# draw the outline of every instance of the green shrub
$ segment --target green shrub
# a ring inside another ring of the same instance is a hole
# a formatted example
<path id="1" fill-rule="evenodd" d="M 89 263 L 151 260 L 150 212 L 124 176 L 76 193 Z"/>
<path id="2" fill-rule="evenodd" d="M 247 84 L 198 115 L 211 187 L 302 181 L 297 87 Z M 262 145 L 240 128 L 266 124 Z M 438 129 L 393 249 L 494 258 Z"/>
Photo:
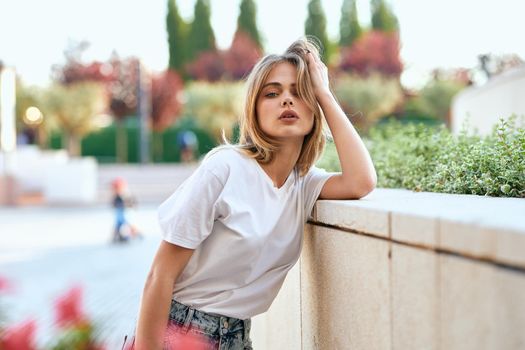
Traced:
<path id="1" fill-rule="evenodd" d="M 374 73 L 367 77 L 362 77 L 350 74 L 342 74 L 335 79 L 334 91 L 344 110 L 348 115 L 351 115 L 352 122 L 361 132 L 366 133 L 370 127 L 379 121 L 382 117 L 391 113 L 403 102 L 403 93 L 398 80 L 382 76 L 378 73 Z"/>
<path id="2" fill-rule="evenodd" d="M 512 117 L 507 121 L 501 119 L 490 136 L 468 135 L 466 125 L 457 137 L 442 125 L 438 127 L 430 127 L 420 124 L 411 124 L 403 125 L 395 120 L 370 129 L 369 138 L 364 140 L 373 160 L 378 176 L 378 187 L 387 188 L 402 188 L 419 191 L 510 197 L 525 197 L 525 129 L 516 127 L 516 117 Z M 329 143 L 323 157 L 317 164 L 331 171 L 341 171 L 333 142 Z"/>

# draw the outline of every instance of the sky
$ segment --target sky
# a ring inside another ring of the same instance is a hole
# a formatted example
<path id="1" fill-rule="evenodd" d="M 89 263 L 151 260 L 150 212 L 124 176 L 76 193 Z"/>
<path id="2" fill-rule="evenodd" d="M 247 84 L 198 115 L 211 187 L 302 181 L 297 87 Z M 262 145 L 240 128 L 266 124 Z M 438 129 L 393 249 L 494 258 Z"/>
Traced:
<path id="1" fill-rule="evenodd" d="M 167 5 L 165 0 L 0 0 L 0 59 L 5 65 L 14 67 L 25 84 L 44 85 L 49 83 L 49 75 L 52 64 L 64 64 L 63 50 L 71 43 L 86 40 L 91 44 L 83 56 L 86 61 L 95 60 L 106 61 L 114 50 L 122 57 L 137 56 L 153 71 L 163 70 L 167 66 L 168 56 L 165 23 Z M 525 41 L 522 35 L 525 0 L 389 0 L 391 5 L 400 22 L 401 42 L 401 57 L 406 69 L 401 79 L 406 86 L 419 87 L 427 80 L 429 71 L 434 68 L 462 67 L 469 68 L 477 66 L 477 56 L 483 53 L 504 54 L 515 53 L 525 60 Z M 258 24 L 267 52 L 280 53 L 293 41 L 303 35 L 307 9 L 308 0 L 256 0 Z M 219 48 L 225 49 L 230 45 L 236 26 L 240 0 L 211 0 L 212 24 Z M 327 22 L 328 35 L 333 39 L 338 39 L 341 0 L 322 0 Z M 370 21 L 369 0 L 357 0 L 358 11 L 361 24 L 366 27 Z M 191 21 L 195 0 L 176 0 L 182 17 Z"/>

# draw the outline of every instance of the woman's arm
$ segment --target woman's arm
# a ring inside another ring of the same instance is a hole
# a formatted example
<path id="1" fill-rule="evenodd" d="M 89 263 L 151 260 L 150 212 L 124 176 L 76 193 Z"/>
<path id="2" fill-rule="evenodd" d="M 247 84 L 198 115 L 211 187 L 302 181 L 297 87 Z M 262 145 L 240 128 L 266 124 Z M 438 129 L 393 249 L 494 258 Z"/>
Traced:
<path id="1" fill-rule="evenodd" d="M 146 281 L 142 297 L 137 327 L 135 339 L 135 350 L 150 350 L 163 348 L 164 333 L 166 329 L 167 325 L 174 283 L 177 278 L 183 270 L 192 255 L 193 250 L 185 248 L 163 241 L 162 242 L 156 254 Z"/>
<path id="2" fill-rule="evenodd" d="M 329 81 L 326 67 L 317 56 L 307 52 L 307 57 L 310 75 L 313 83 L 316 96 L 332 134 L 343 173 L 331 177 L 327 180 L 320 194 L 321 199 L 357 199 L 363 197 L 375 188 L 377 181 L 377 176 L 369 153 L 359 135 L 339 105 L 329 89 Z"/>

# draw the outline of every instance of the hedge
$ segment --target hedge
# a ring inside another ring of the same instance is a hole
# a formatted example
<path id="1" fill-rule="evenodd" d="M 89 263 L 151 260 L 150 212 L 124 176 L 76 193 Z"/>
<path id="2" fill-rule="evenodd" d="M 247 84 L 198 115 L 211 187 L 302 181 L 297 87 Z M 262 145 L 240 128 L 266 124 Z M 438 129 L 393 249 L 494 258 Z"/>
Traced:
<path id="1" fill-rule="evenodd" d="M 458 135 L 454 135 L 443 125 L 435 127 L 421 124 L 402 124 L 398 121 L 392 120 L 371 129 L 368 137 L 363 139 L 370 153 L 378 175 L 377 187 L 388 188 L 402 188 L 417 191 L 422 191 L 461 194 L 469 194 L 500 197 L 525 197 L 525 129 L 516 126 L 516 117 L 514 116 L 506 121 L 502 118 L 489 136 L 480 136 L 469 132 L 466 124 Z M 323 157 L 319 160 L 318 165 L 330 171 L 341 171 L 334 143 L 329 141 Z"/>

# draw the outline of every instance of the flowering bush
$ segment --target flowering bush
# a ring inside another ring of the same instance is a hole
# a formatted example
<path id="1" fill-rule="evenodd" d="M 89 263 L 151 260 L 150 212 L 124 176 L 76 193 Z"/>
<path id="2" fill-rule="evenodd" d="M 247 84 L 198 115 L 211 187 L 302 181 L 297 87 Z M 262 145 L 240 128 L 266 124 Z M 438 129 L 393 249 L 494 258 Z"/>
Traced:
<path id="1" fill-rule="evenodd" d="M 106 348 L 96 340 L 95 333 L 96 330 L 92 323 L 82 309 L 82 289 L 78 286 L 72 288 L 57 299 L 54 306 L 55 314 L 55 323 L 58 327 L 59 331 L 57 339 L 43 349 L 58 350 L 103 350 Z M 35 339 L 37 327 L 36 320 L 28 320 L 12 326 L 8 326 L 4 328 L 0 326 L 0 350 L 38 350 Z M 5 286 L 12 285 L 4 278 L 0 277 L 0 293 L 6 290 Z"/>
<path id="2" fill-rule="evenodd" d="M 458 136 L 453 135 L 443 126 L 435 128 L 412 124 L 404 125 L 393 121 L 373 128 L 365 142 L 373 160 L 378 176 L 378 187 L 389 188 L 405 188 L 410 190 L 461 194 L 469 194 L 502 197 L 518 197 L 525 198 L 525 129 L 516 127 L 516 117 L 512 117 L 507 121 L 502 119 L 489 136 L 467 135 L 466 126 Z M 330 171 L 341 171 L 334 145 L 331 142 L 318 164 Z"/>

